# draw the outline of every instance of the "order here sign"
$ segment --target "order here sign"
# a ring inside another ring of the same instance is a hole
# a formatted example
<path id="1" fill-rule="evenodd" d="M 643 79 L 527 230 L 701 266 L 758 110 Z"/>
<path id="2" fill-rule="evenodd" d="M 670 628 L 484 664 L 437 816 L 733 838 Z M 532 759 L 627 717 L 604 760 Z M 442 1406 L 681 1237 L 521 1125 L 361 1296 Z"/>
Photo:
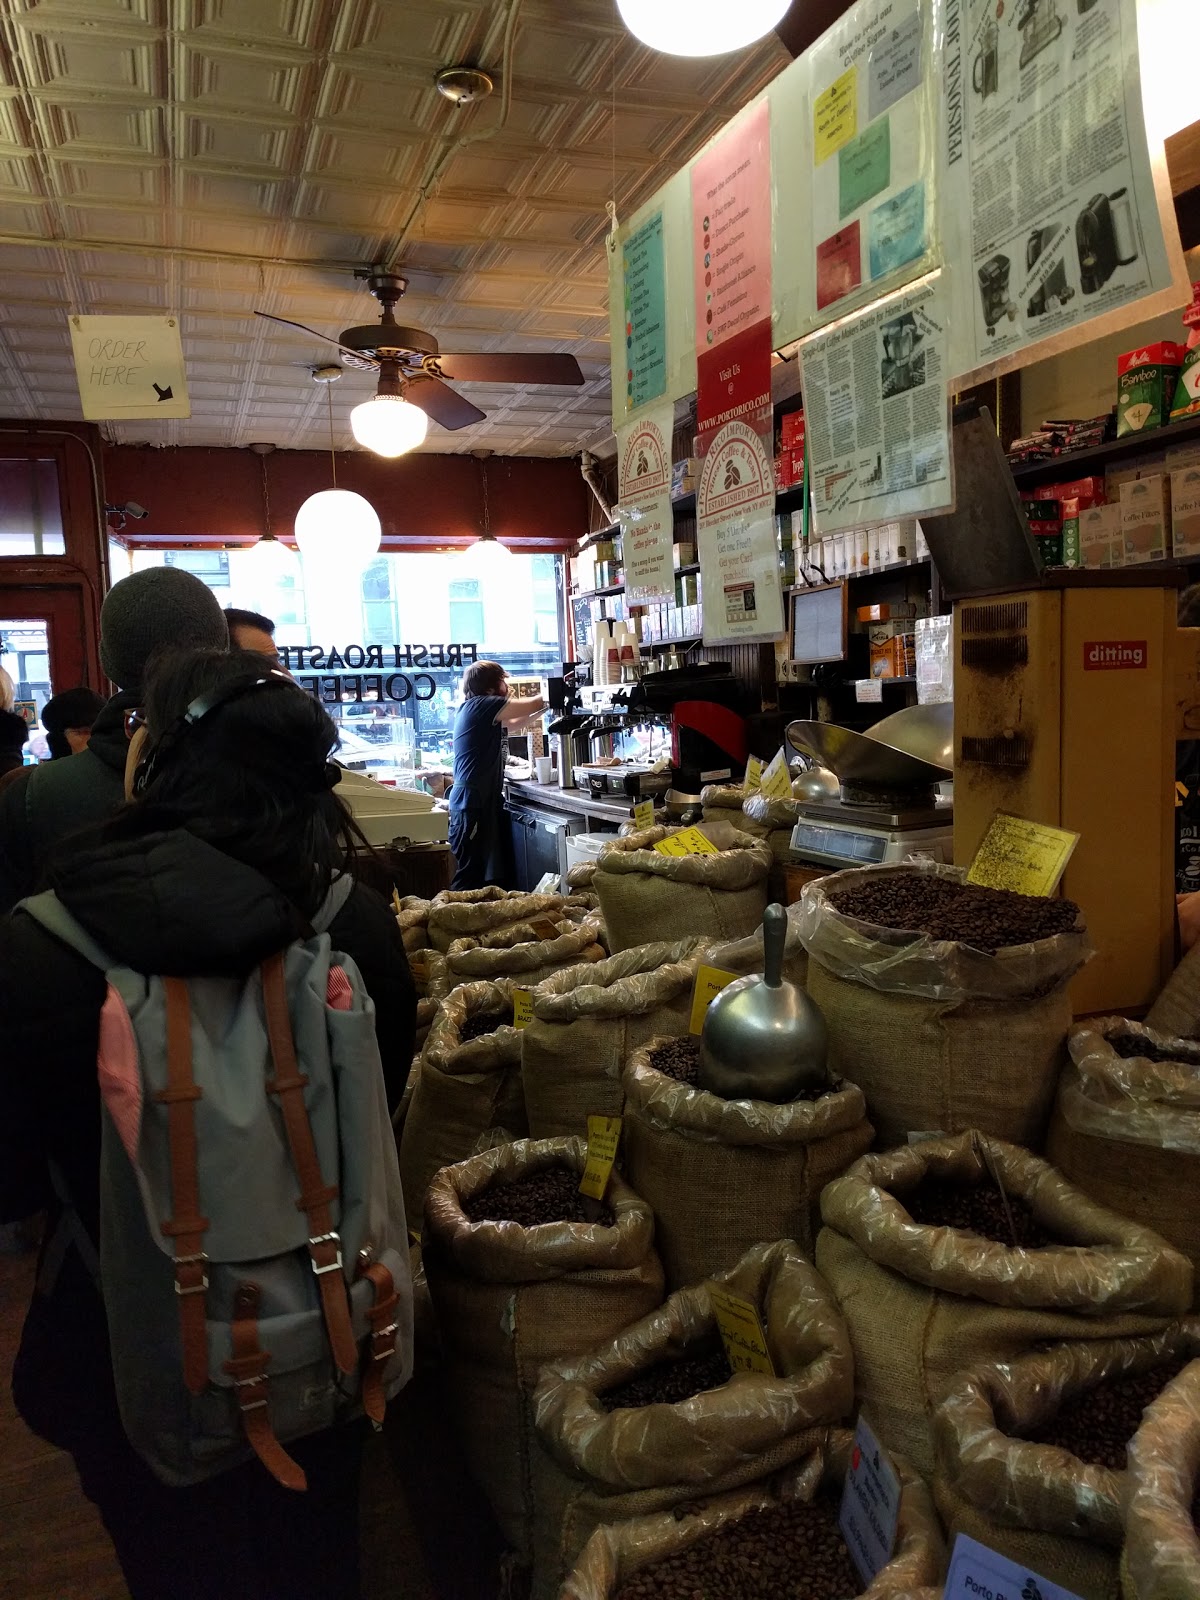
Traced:
<path id="1" fill-rule="evenodd" d="M 101 316 L 72 315 L 68 319 L 84 419 L 189 418 L 190 412 L 178 318 L 171 316 Z"/>

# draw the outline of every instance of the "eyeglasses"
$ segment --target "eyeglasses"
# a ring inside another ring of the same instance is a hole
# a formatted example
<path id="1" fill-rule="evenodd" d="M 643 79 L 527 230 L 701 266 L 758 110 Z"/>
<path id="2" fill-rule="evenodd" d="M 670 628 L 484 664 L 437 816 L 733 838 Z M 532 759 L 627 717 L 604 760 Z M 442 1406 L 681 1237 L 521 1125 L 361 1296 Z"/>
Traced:
<path id="1" fill-rule="evenodd" d="M 125 713 L 124 720 L 124 730 L 127 741 L 131 741 L 138 730 L 146 726 L 146 719 L 144 711 L 140 708 L 135 708 Z"/>

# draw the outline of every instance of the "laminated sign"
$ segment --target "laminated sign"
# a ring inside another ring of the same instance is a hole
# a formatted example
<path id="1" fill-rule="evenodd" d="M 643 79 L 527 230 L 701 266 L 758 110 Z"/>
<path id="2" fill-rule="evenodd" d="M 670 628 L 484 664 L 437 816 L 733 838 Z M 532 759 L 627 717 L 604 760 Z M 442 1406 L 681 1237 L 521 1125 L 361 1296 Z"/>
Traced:
<path id="1" fill-rule="evenodd" d="M 839 1517 L 839 1527 L 855 1565 L 865 1585 L 869 1586 L 891 1559 L 895 1541 L 901 1494 L 901 1485 L 893 1464 L 865 1418 L 860 1415 L 856 1427 L 854 1444 L 847 1471 Z"/>
<path id="2" fill-rule="evenodd" d="M 702 1032 L 708 1008 L 712 1001 L 727 985 L 735 980 L 736 974 L 725 970 L 702 964 L 697 971 L 693 992 L 693 998 L 689 1024 L 689 1034 L 698 1035 Z"/>
<path id="3" fill-rule="evenodd" d="M 997 812 L 979 846 L 967 874 L 968 883 L 1035 896 L 1049 896 L 1055 892 L 1080 836 L 1076 833 L 1033 822 L 1008 813 Z"/>
<path id="4" fill-rule="evenodd" d="M 578 1189 L 586 1197 L 598 1202 L 603 1200 L 616 1156 L 622 1128 L 622 1118 L 588 1115 L 587 1155 L 584 1173 Z"/>
<path id="5" fill-rule="evenodd" d="M 965 1535 L 959 1534 L 954 1542 L 943 1600 L 1080 1600 L 1074 1593 L 1048 1580 Z"/>
<path id="6" fill-rule="evenodd" d="M 178 318 L 159 316 L 78 316 L 68 318 L 84 419 L 190 418 L 190 412 Z"/>
<path id="7" fill-rule="evenodd" d="M 729 1363 L 734 1372 L 758 1372 L 772 1377 L 776 1375 L 757 1309 L 752 1302 L 710 1281 L 707 1287 Z"/>

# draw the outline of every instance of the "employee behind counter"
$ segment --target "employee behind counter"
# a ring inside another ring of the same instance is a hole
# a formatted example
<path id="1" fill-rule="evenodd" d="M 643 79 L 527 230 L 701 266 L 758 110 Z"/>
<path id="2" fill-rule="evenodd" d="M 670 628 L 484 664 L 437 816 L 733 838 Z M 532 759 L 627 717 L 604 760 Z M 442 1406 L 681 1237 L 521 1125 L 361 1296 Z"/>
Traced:
<path id="1" fill-rule="evenodd" d="M 503 810 L 503 774 L 507 731 L 530 722 L 546 708 L 542 695 L 511 699 L 504 667 L 493 661 L 476 661 L 465 671 L 462 681 L 464 700 L 456 715 L 453 737 L 454 780 L 450 799 L 449 840 L 457 868 L 451 887 L 457 890 L 483 887 L 495 872 L 493 864 Z"/>

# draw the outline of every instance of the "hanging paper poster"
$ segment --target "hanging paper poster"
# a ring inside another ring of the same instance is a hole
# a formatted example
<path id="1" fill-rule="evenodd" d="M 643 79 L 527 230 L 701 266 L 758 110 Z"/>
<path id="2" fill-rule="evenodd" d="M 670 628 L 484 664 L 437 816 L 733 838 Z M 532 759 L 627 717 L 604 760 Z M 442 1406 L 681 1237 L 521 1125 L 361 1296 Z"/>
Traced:
<path id="1" fill-rule="evenodd" d="M 622 254 L 623 301 L 625 325 L 626 381 L 626 409 L 631 411 L 663 395 L 666 387 L 666 331 L 663 214 L 660 208 L 625 239 Z"/>
<path id="2" fill-rule="evenodd" d="M 71 315 L 68 320 L 84 419 L 88 420 L 154 418 L 189 418 L 190 412 L 178 318 L 162 316 L 113 316 Z"/>
<path id="3" fill-rule="evenodd" d="M 670 496 L 672 469 L 671 446 L 674 411 L 672 403 L 654 408 L 638 421 L 618 430 L 618 504 L 615 511 L 622 530 L 626 597 L 630 600 L 675 596 L 675 580 L 673 556 L 674 522 Z"/>
<path id="4" fill-rule="evenodd" d="M 954 376 L 1026 364 L 1030 346 L 1058 336 L 1058 349 L 1081 340 L 1060 337 L 1092 319 L 1171 288 L 1181 267 L 1164 240 L 1144 126 L 1135 0 L 1101 0 L 1067 6 L 1050 0 L 1024 0 L 1010 7 L 988 0 L 947 0 L 944 139 L 946 259 L 964 263 L 956 278 Z M 1115 326 L 1147 318 L 1151 309 L 1141 306 Z"/>
<path id="5" fill-rule="evenodd" d="M 948 508 L 953 502 L 944 299 L 940 274 L 803 340 L 800 347 L 813 511 L 822 536 Z"/>
<path id="6" fill-rule="evenodd" d="M 812 47 L 813 160 L 811 245 L 816 269 L 815 299 L 806 326 L 816 326 L 923 274 L 934 264 L 931 172 L 936 144 L 937 101 L 933 83 L 934 0 L 861 0 Z"/>
<path id="7" fill-rule="evenodd" d="M 713 438 L 704 459 L 697 501 L 698 537 L 703 597 L 703 642 L 707 645 L 729 642 L 768 642 L 782 635 L 784 626 L 782 597 L 774 528 L 774 470 L 757 430 L 745 421 L 732 421 L 720 429 Z"/>

